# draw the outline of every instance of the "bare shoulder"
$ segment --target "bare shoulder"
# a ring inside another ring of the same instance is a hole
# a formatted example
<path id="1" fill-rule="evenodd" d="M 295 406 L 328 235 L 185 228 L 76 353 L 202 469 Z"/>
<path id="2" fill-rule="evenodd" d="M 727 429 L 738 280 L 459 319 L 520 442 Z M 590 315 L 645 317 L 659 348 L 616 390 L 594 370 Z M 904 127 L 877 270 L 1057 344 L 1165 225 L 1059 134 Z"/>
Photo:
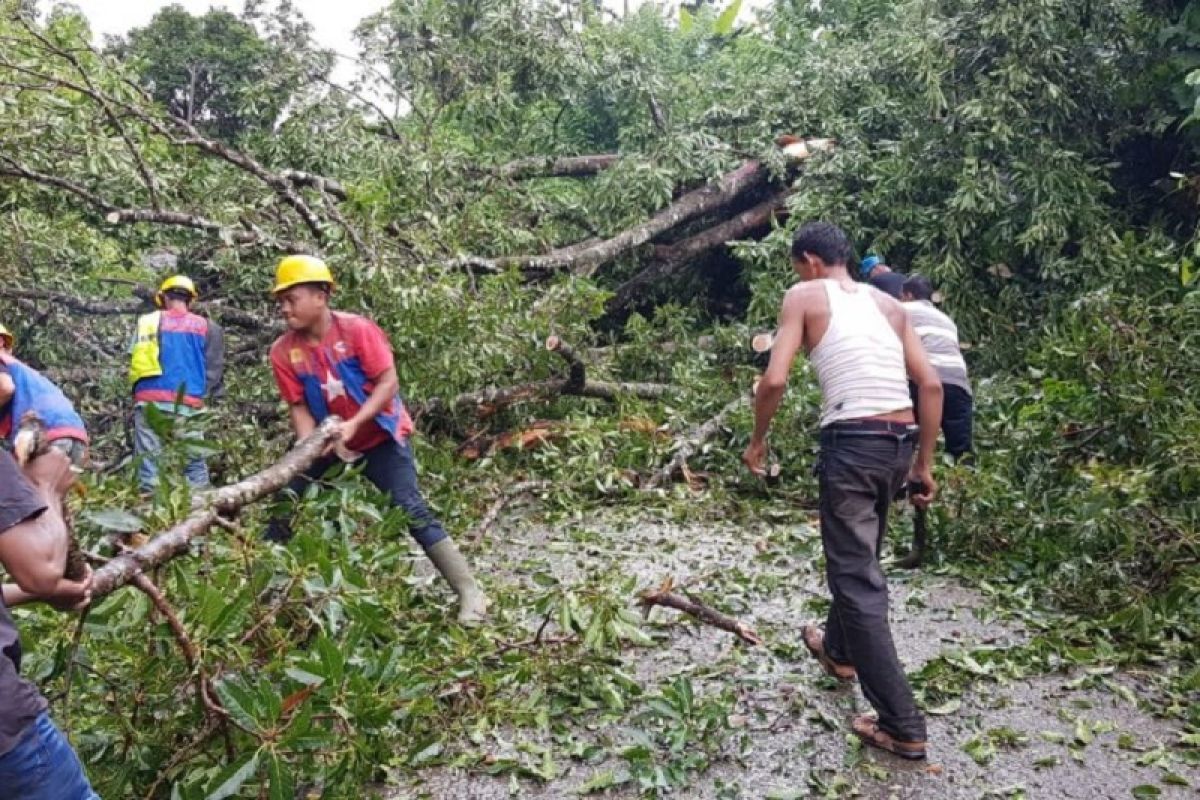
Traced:
<path id="1" fill-rule="evenodd" d="M 785 308 L 808 311 L 818 307 L 823 307 L 827 303 L 824 288 L 816 281 L 804 281 L 792 285 L 785 294 L 783 302 Z"/>
<path id="2" fill-rule="evenodd" d="M 871 295 L 880 309 L 891 323 L 901 326 L 907 321 L 907 313 L 902 303 L 887 293 L 872 286 L 868 286 Z"/>

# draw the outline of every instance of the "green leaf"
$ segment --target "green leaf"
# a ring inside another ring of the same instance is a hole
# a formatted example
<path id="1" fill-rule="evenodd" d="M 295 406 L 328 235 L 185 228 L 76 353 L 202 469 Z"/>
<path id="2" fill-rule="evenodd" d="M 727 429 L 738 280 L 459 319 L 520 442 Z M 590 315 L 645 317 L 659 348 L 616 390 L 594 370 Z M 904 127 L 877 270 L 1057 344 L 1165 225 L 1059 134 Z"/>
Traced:
<path id="1" fill-rule="evenodd" d="M 1156 798 L 1161 796 L 1161 790 L 1156 786 L 1149 784 L 1144 784 L 1133 787 L 1131 790 L 1132 795 L 1140 800 L 1144 798 Z"/>
<path id="2" fill-rule="evenodd" d="M 291 771 L 286 763 L 276 753 L 272 753 L 268 765 L 269 795 L 270 800 L 295 800 L 295 787 Z"/>
<path id="3" fill-rule="evenodd" d="M 205 800 L 223 800 L 232 796 L 240 790 L 244 783 L 252 777 L 257 770 L 260 755 L 256 752 L 222 771 L 213 782 L 215 788 L 209 789 Z"/>
<path id="4" fill-rule="evenodd" d="M 140 532 L 146 528 L 145 523 L 140 517 L 120 509 L 101 509 L 85 511 L 81 516 L 89 522 L 103 529 L 126 533 Z"/>
<path id="5" fill-rule="evenodd" d="M 740 12 L 742 4 L 742 0 L 734 0 L 718 17 L 714 25 L 714 32 L 720 36 L 725 36 L 731 33 L 737 17 Z"/>
<path id="6" fill-rule="evenodd" d="M 953 698 L 941 704 L 927 709 L 927 714 L 935 716 L 941 716 L 954 714 L 961 708 L 962 702 L 960 698 Z"/>
<path id="7" fill-rule="evenodd" d="M 680 31 L 686 34 L 690 32 L 694 26 L 694 16 L 686 7 L 680 6 Z"/>
<path id="8" fill-rule="evenodd" d="M 600 791 L 620 785 L 629 781 L 631 777 L 626 774 L 619 777 L 613 770 L 605 770 L 596 773 L 588 780 L 575 789 L 575 794 L 585 795 Z"/>

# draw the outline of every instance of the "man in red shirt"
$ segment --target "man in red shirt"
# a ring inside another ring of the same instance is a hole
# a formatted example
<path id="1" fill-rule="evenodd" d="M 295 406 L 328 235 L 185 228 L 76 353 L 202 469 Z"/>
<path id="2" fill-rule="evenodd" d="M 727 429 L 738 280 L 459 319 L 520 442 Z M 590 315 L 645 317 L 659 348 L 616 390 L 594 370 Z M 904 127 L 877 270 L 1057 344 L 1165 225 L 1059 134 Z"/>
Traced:
<path id="1" fill-rule="evenodd" d="M 392 351 L 386 334 L 370 319 L 328 308 L 334 282 L 328 267 L 318 258 L 297 255 L 284 258 L 279 264 L 273 292 L 289 329 L 271 346 L 271 363 L 280 393 L 289 406 L 292 425 L 297 437 L 304 438 L 330 414 L 343 418 L 340 440 L 335 448 L 287 487 L 298 496 L 338 461 L 351 462 L 365 460 L 364 475 L 410 516 L 410 532 L 457 594 L 460 602 L 459 622 L 476 624 L 484 618 L 488 603 L 464 558 L 429 509 L 419 490 L 412 451 L 408 441 L 414 425 L 400 398 Z M 265 536 L 268 540 L 286 542 L 292 535 L 287 519 L 274 519 Z"/>

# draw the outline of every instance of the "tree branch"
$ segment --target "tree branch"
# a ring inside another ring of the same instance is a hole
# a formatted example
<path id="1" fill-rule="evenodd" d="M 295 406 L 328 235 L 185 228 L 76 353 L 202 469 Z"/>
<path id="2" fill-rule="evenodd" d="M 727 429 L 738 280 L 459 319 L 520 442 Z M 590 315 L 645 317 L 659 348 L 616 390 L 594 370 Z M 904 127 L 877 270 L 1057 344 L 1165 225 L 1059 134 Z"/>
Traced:
<path id="1" fill-rule="evenodd" d="M 758 161 L 747 161 L 712 184 L 690 191 L 643 223 L 634 226 L 606 240 L 568 246 L 543 255 L 489 258 L 467 255 L 444 261 L 441 265 L 448 268 L 468 266 L 498 273 L 513 267 L 532 273 L 552 273 L 567 269 L 582 277 L 590 277 L 601 266 L 688 221 L 720 209 L 745 193 L 762 185 L 767 179 L 767 170 Z"/>
<path id="2" fill-rule="evenodd" d="M 566 177 L 585 177 L 594 175 L 613 166 L 621 157 L 617 154 L 594 154 L 577 156 L 535 156 L 517 159 L 487 170 L 488 174 L 502 179 L 518 181 L 539 178 Z"/>
<path id="3" fill-rule="evenodd" d="M 686 613 L 704 623 L 732 633 L 750 645 L 760 645 L 764 642 L 755 631 L 745 624 L 714 609 L 694 599 L 672 591 L 673 581 L 669 578 L 657 589 L 643 591 L 639 596 L 639 602 L 648 614 L 650 609 L 655 606 L 669 607 Z"/>
<path id="4" fill-rule="evenodd" d="M 294 477 L 312 464 L 330 443 L 336 440 L 341 419 L 331 415 L 311 434 L 300 442 L 277 463 L 239 482 L 211 492 L 202 498 L 202 507 L 180 523 L 140 547 L 117 556 L 95 572 L 93 579 L 93 597 L 98 600 L 135 579 L 137 575 L 187 552 L 193 539 L 204 534 L 215 523 L 218 516 L 230 516 L 246 505 L 257 501 L 283 488 Z"/>
<path id="5" fill-rule="evenodd" d="M 673 277 L 693 260 L 702 254 L 720 247 L 724 247 L 728 242 L 745 238 L 754 232 L 770 225 L 791 194 L 790 190 L 784 189 L 775 192 L 761 202 L 725 221 L 679 242 L 658 250 L 656 262 L 647 267 L 620 285 L 607 305 L 608 313 L 628 307 L 644 296 L 647 290 L 659 282 Z"/>

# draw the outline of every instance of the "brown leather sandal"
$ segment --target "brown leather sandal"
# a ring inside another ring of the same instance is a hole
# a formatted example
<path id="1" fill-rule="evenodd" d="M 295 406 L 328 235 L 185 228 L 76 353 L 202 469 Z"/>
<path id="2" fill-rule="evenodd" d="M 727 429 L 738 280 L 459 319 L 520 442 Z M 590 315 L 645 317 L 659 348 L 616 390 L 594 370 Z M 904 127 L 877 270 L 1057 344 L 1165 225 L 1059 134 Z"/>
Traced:
<path id="1" fill-rule="evenodd" d="M 806 625 L 801 628 L 802 640 L 812 656 L 820 663 L 826 674 L 842 682 L 847 683 L 855 681 L 857 677 L 854 665 L 839 663 L 830 658 L 823 649 L 823 631 L 815 625 Z"/>
<path id="2" fill-rule="evenodd" d="M 867 745 L 886 751 L 906 760 L 922 760 L 926 758 L 926 743 L 922 741 L 916 742 L 902 741 L 895 738 L 879 727 L 878 721 L 874 716 L 864 715 L 853 718 L 851 725 L 853 732 Z"/>

